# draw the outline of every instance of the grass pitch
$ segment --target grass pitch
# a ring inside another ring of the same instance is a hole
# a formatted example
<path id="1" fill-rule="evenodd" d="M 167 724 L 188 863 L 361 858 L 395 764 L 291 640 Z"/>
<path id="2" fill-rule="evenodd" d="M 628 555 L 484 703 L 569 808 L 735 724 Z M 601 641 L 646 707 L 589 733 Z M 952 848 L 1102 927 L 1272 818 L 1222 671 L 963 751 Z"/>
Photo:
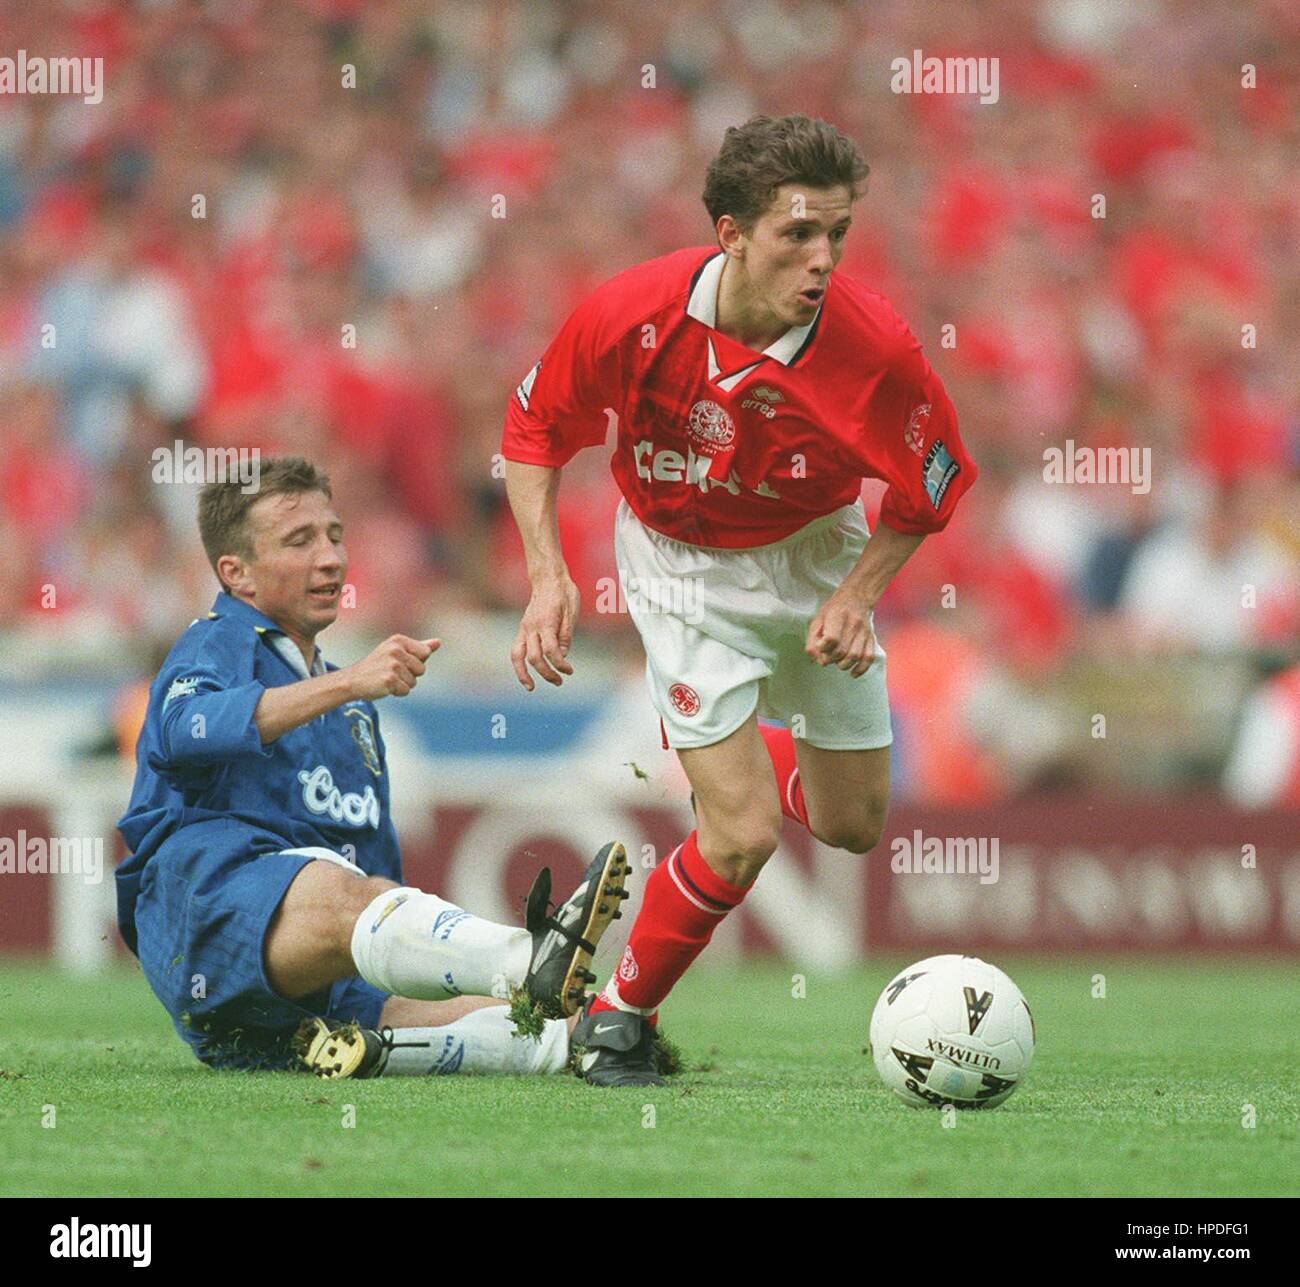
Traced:
<path id="1" fill-rule="evenodd" d="M 1003 1108 L 959 1115 L 948 1129 L 937 1112 L 911 1110 L 884 1088 L 864 1052 L 870 1008 L 901 960 L 878 961 L 844 975 L 807 974 L 805 999 L 792 997 L 792 969 L 773 965 L 695 970 L 684 979 L 665 1010 L 665 1030 L 682 1046 L 689 1071 L 664 1090 L 600 1091 L 570 1079 L 458 1077 L 327 1083 L 292 1074 L 215 1073 L 198 1064 L 176 1036 L 138 971 L 124 968 L 92 980 L 70 978 L 46 966 L 0 966 L 0 1195 L 1255 1195 L 1300 1194 L 1300 993 L 1291 961 L 1054 961 L 998 958 L 1031 1001 L 1038 1027 L 1038 1049 L 1030 1077 Z M 1092 998 L 1095 974 L 1105 975 L 1106 999 Z"/>

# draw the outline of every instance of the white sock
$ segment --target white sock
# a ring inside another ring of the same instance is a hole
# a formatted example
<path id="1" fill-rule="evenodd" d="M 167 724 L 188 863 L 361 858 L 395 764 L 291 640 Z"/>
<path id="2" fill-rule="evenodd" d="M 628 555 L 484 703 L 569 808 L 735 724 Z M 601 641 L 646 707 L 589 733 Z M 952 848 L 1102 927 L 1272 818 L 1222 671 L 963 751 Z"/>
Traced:
<path id="1" fill-rule="evenodd" d="M 432 894 L 408 887 L 388 890 L 372 901 L 357 920 L 350 945 L 358 974 L 381 991 L 412 998 L 436 1000 L 459 995 L 490 995 L 507 1000 L 510 988 L 521 985 L 530 965 L 532 937 L 522 928 L 504 926 L 476 917 Z"/>
<path id="2" fill-rule="evenodd" d="M 516 1036 L 506 1006 L 492 1006 L 473 1011 L 449 1024 L 430 1028 L 394 1028 L 393 1039 L 398 1044 L 390 1053 L 383 1075 L 442 1075 L 454 1073 L 547 1074 L 564 1071 L 569 1055 L 568 1026 L 564 1020 L 547 1020 L 540 1039 Z"/>

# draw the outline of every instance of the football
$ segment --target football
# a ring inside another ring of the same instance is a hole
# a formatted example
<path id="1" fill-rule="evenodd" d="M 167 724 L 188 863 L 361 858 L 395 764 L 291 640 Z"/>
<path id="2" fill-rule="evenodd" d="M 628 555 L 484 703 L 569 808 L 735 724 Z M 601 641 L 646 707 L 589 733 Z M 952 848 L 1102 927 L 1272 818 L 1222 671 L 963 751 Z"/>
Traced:
<path id="1" fill-rule="evenodd" d="M 1032 1016 L 1021 990 L 1002 970 L 976 957 L 952 954 L 929 957 L 900 972 L 880 994 L 870 1021 L 870 1052 L 884 1083 L 912 1107 L 952 1105 L 960 1109 L 993 1108 L 1006 1101 L 1025 1076 L 1033 1056 L 1036 1034 Z"/>

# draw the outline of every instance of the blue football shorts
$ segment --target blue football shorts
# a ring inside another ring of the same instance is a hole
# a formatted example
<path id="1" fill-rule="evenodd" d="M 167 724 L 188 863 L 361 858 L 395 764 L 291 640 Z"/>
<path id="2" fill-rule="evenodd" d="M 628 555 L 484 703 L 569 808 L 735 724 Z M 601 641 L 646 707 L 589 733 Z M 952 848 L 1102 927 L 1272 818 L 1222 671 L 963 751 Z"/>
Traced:
<path id="1" fill-rule="evenodd" d="M 270 921 L 290 885 L 306 862 L 326 858 L 358 871 L 351 862 L 326 849 L 306 849 L 257 852 L 249 847 L 247 829 L 232 826 L 230 843 L 185 844 L 183 831 L 164 844 L 144 869 L 135 915 L 140 965 L 179 1032 L 203 1063 L 222 1068 L 285 1068 L 294 1066 L 292 1037 L 304 1019 L 316 1015 L 333 1024 L 352 1022 L 376 1029 L 387 995 L 355 975 L 294 1001 L 274 992 L 266 976 L 263 947 Z"/>

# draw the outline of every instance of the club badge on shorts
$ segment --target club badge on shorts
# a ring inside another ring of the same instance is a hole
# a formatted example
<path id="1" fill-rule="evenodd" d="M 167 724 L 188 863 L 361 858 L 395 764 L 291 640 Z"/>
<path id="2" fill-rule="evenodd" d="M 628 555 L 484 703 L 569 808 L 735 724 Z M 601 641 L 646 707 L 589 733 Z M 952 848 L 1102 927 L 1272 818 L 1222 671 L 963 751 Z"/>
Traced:
<path id="1" fill-rule="evenodd" d="M 680 683 L 676 683 L 669 688 L 668 696 L 678 714 L 687 717 L 695 716 L 700 711 L 701 703 L 698 695 L 690 686 Z"/>

